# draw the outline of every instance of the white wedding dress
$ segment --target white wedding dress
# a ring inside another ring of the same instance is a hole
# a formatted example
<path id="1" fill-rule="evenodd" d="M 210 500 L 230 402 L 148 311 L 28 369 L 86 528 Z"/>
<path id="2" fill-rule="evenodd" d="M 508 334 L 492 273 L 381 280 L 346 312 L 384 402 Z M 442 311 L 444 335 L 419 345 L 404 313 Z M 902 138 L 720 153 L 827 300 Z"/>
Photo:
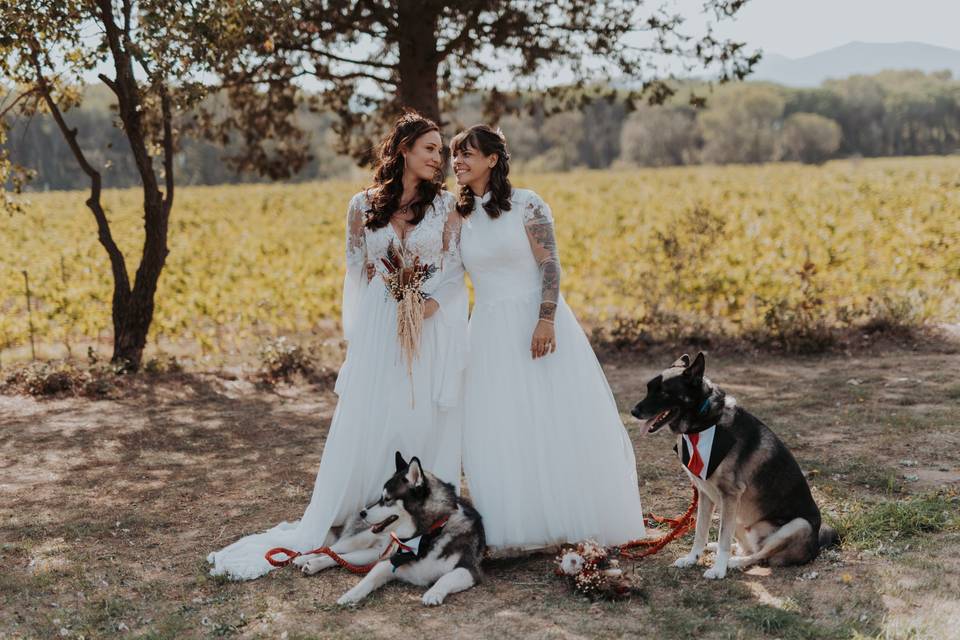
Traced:
<path id="1" fill-rule="evenodd" d="M 339 397 L 322 454 L 311 500 L 299 522 L 284 522 L 267 531 L 247 536 L 208 556 L 212 574 L 239 579 L 253 579 L 273 569 L 263 555 L 274 546 L 303 552 L 325 544 L 330 529 L 380 496 L 383 484 L 394 471 L 394 451 L 401 451 L 406 459 L 417 455 L 427 470 L 460 488 L 462 415 L 459 410 L 466 357 L 467 296 L 457 244 L 460 220 L 451 194 L 442 191 L 428 208 L 424 219 L 408 233 L 403 246 L 426 263 L 442 266 L 426 283 L 423 289 L 437 300 L 441 309 L 424 323 L 419 357 L 413 364 L 412 380 L 396 337 L 396 304 L 379 275 L 386 270 L 380 259 L 386 256 L 389 243 L 401 243 L 392 225 L 375 230 L 366 229 L 363 224 L 368 201 L 363 191 L 352 198 L 348 211 L 346 256 L 347 268 L 343 297 L 343 329 L 348 344 L 346 358 L 334 387 Z M 364 266 L 370 261 L 379 272 L 368 284 Z"/>
<path id="2" fill-rule="evenodd" d="M 591 538 L 605 545 L 616 545 L 645 536 L 633 446 L 623 426 L 612 392 L 585 334 L 559 292 L 559 268 L 550 209 L 532 190 L 514 189 L 510 209 L 491 219 L 476 197 L 474 212 L 462 221 L 460 249 L 476 295 L 470 319 L 470 354 L 464 390 L 464 471 L 472 500 L 483 518 L 488 546 L 503 549 L 534 549 Z M 535 360 L 530 351 L 532 335 L 541 313 L 547 318 L 555 312 L 556 352 Z"/>

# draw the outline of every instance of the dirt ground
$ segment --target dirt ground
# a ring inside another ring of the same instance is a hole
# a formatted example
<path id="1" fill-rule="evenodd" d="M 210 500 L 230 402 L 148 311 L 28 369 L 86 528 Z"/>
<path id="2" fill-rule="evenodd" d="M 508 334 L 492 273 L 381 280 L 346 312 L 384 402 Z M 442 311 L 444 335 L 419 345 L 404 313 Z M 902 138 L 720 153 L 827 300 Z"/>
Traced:
<path id="1" fill-rule="evenodd" d="M 689 537 L 650 559 L 626 564 L 642 591 L 626 603 L 592 603 L 575 595 L 553 572 L 552 554 L 487 562 L 487 581 L 434 609 L 420 605 L 420 588 L 393 583 L 356 608 L 338 609 L 334 600 L 357 580 L 341 569 L 306 578 L 290 567 L 253 582 L 236 583 L 208 576 L 205 555 L 242 535 L 299 516 L 307 502 L 336 398 L 328 386 L 297 384 L 266 390 L 230 373 L 143 375 L 112 399 L 0 397 L 0 638 L 107 637 L 168 638 L 394 638 L 401 630 L 425 638 L 849 638 L 957 638 L 960 625 L 960 407 L 960 353 L 954 344 L 913 350 L 906 346 L 813 357 L 762 355 L 710 355 L 707 373 L 771 426 L 792 449 L 809 477 L 822 510 L 846 535 L 844 545 L 804 567 L 731 573 L 721 582 L 703 580 L 701 569 L 678 570 L 668 565 L 689 546 Z M 605 357 L 605 367 L 636 449 L 644 508 L 670 516 L 685 509 L 691 495 L 666 433 L 643 437 L 628 413 L 648 377 L 670 362 L 669 356 Z"/>

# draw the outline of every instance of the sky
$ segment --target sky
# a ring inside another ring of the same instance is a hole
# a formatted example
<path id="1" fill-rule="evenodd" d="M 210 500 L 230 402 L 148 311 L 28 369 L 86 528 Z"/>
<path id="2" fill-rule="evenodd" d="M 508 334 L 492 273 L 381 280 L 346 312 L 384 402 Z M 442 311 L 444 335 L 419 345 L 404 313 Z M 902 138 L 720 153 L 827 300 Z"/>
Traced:
<path id="1" fill-rule="evenodd" d="M 733 20 L 725 20 L 719 32 L 723 36 L 747 42 L 751 47 L 793 58 L 802 57 L 854 41 L 871 42 L 894 42 L 911 41 L 960 49 L 960 0 L 749 0 Z M 703 0 L 669 0 L 678 10 L 692 21 L 700 12 Z"/>
<path id="2" fill-rule="evenodd" d="M 960 49 L 960 0 L 749 0 L 733 19 L 724 19 L 718 26 L 718 36 L 746 42 L 749 51 L 760 49 L 767 54 L 775 53 L 792 58 L 802 57 L 854 41 L 871 42 L 896 42 L 911 41 Z M 702 10 L 704 0 L 647 0 L 646 6 L 654 7 L 664 3 L 687 18 L 686 32 L 701 33 L 697 26 L 703 23 Z M 87 81 L 96 82 L 96 71 L 87 75 Z M 669 62 L 664 69 L 676 71 L 675 62 Z M 491 82 L 498 84 L 511 78 L 493 78 Z M 556 82 L 566 81 L 561 71 Z"/>

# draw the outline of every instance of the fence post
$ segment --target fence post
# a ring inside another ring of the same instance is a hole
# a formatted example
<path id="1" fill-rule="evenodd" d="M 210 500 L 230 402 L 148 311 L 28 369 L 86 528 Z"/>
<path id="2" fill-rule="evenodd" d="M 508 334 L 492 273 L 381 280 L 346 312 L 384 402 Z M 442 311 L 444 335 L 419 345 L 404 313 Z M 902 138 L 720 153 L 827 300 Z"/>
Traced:
<path id="1" fill-rule="evenodd" d="M 32 313 L 31 294 L 29 286 L 28 271 L 23 269 L 22 273 L 25 280 L 25 292 L 27 304 L 29 329 L 30 335 L 31 353 L 32 361 L 36 360 L 34 335 L 35 329 L 32 320 Z"/>

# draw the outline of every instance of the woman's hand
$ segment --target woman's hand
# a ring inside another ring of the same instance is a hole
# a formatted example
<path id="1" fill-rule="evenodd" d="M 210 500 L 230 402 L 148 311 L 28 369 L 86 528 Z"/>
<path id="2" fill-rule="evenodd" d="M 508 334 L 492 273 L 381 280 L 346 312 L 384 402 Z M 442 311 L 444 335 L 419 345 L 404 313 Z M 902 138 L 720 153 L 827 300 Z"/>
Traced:
<path id="1" fill-rule="evenodd" d="M 424 303 L 423 309 L 424 311 L 424 319 L 430 318 L 433 315 L 439 310 L 439 304 L 436 300 L 432 298 L 428 298 Z"/>
<path id="2" fill-rule="evenodd" d="M 536 326 L 533 335 L 531 345 L 531 354 L 534 359 L 553 353 L 556 349 L 556 341 L 554 323 L 550 321 L 541 319 Z"/>
<path id="3" fill-rule="evenodd" d="M 368 283 L 372 280 L 376 273 L 374 264 L 367 262 L 365 265 L 366 274 Z"/>

